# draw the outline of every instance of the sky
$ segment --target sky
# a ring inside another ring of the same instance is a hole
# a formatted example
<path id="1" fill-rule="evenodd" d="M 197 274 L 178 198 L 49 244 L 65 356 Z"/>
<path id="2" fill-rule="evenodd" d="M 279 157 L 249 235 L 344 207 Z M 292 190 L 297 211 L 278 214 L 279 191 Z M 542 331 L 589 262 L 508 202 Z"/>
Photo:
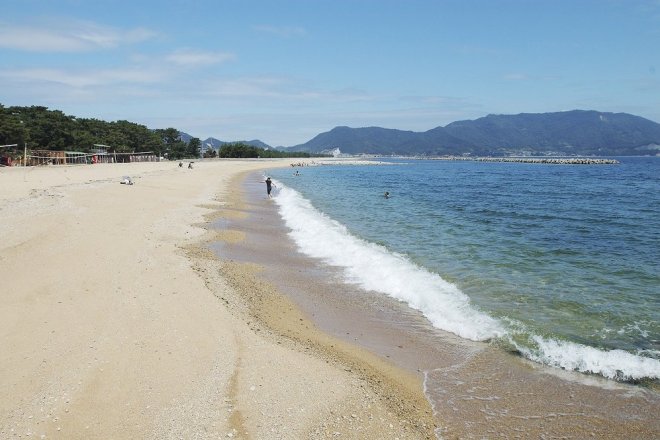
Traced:
<path id="1" fill-rule="evenodd" d="M 660 123 L 660 0 L 181 0 L 2 0 L 0 7 L 0 103 L 4 106 L 44 106 L 73 116 L 111 121 L 126 120 L 155 128 L 173 127 L 203 140 L 211 136 L 226 141 L 258 139 L 272 146 L 294 146 L 338 126 L 391 128 L 421 132 L 456 121 L 498 114 L 553 112 L 578 109 L 631 113 Z"/>

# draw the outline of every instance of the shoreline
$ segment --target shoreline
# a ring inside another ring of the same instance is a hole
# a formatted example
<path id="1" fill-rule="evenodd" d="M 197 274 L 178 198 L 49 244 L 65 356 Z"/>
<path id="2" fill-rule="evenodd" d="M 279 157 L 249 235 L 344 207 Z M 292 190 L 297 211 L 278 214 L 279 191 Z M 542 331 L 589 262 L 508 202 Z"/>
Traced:
<path id="1" fill-rule="evenodd" d="M 360 347 L 326 333 L 319 329 L 288 295 L 279 291 L 276 285 L 263 277 L 264 268 L 261 262 L 229 260 L 218 257 L 208 249 L 211 244 L 218 241 L 230 244 L 241 244 L 245 239 L 246 232 L 232 229 L 209 229 L 209 223 L 234 219 L 243 219 L 247 217 L 244 197 L 240 185 L 253 171 L 246 171 L 233 177 L 230 192 L 233 198 L 222 208 L 206 216 L 207 239 L 187 250 L 189 256 L 199 265 L 203 259 L 219 264 L 221 276 L 239 295 L 240 299 L 229 300 L 221 297 L 230 307 L 235 307 L 252 320 L 248 323 L 254 330 L 274 339 L 277 344 L 283 344 L 297 351 L 308 353 L 355 376 L 366 385 L 374 390 L 380 401 L 403 421 L 403 439 L 410 435 L 414 438 L 435 438 L 432 411 L 423 392 L 422 377 L 395 366 Z"/>
<path id="2" fill-rule="evenodd" d="M 560 370 L 549 370 L 485 344 L 465 344 L 451 335 L 429 334 L 417 315 L 400 313 L 405 307 L 375 296 L 354 298 L 352 289 L 322 282 L 329 269 L 298 257 L 263 193 L 263 184 L 245 180 L 269 168 L 291 166 L 288 160 L 197 161 L 195 170 L 178 169 L 175 163 L 57 167 L 0 172 L 0 219 L 6 231 L 0 244 L 0 272 L 6 292 L 0 300 L 0 339 L 5 355 L 0 362 L 0 386 L 7 391 L 0 399 L 0 437 L 17 438 L 309 438 L 435 438 L 435 431 L 446 438 L 531 437 L 550 436 L 616 438 L 654 438 L 660 431 L 655 415 L 660 404 L 656 393 Z M 220 243 L 231 258 L 216 258 L 208 243 Z M 263 206 L 246 197 L 245 186 L 257 187 Z M 134 177 L 134 186 L 118 184 L 126 173 Z M 399 328 L 387 328 L 391 320 L 401 319 Z M 409 334 L 408 326 L 421 331 Z"/>
<path id="3" fill-rule="evenodd" d="M 355 361 L 350 347 L 326 355 L 326 344 L 340 345 L 305 327 L 299 332 L 300 342 L 276 334 L 250 316 L 250 309 L 232 284 L 261 295 L 262 309 L 286 312 L 261 318 L 291 324 L 298 315 L 269 286 L 253 277 L 258 267 L 252 264 L 238 267 L 230 262 L 220 263 L 226 275 L 219 274 L 219 263 L 203 248 L 209 239 L 241 240 L 241 232 L 218 234 L 205 228 L 212 220 L 242 215 L 240 205 L 232 207 L 231 177 L 243 172 L 289 165 L 289 161 L 197 161 L 194 170 L 179 170 L 176 163 L 118 164 L 1 170 L 0 218 L 6 231 L 0 244 L 0 272 L 5 292 L 0 310 L 0 337 L 5 355 L 0 362 L 0 385 L 5 392 L 0 399 L 0 437 L 15 438 L 285 438 L 432 438 L 433 425 L 424 425 L 425 400 L 416 378 L 391 381 L 387 378 L 409 377 L 394 368 L 390 376 Z M 123 175 L 131 175 L 136 185 L 119 185 Z M 305 336 L 319 337 L 317 345 L 306 344 Z"/>
<path id="4" fill-rule="evenodd" d="M 259 264 L 267 269 L 261 273 L 261 278 L 279 285 L 322 331 L 361 347 L 411 372 L 421 371 L 425 377 L 425 392 L 432 402 L 440 432 L 450 438 L 466 438 L 497 435 L 540 437 L 547 436 L 618 438 L 626 433 L 634 432 L 639 438 L 653 438 L 660 430 L 652 415 L 660 403 L 657 393 L 636 386 L 578 373 L 545 367 L 509 353 L 494 345 L 467 341 L 433 328 L 425 319 L 391 298 L 356 290 L 334 281 L 342 276 L 320 262 L 316 263 L 305 256 L 291 256 L 297 253 L 296 247 L 287 236 L 285 226 L 272 226 L 280 221 L 273 203 L 261 203 L 261 187 L 252 179 L 244 183 L 245 191 L 257 192 L 256 200 L 249 209 L 254 220 L 236 219 L 218 226 L 223 230 L 241 231 L 247 235 L 240 243 L 223 243 L 220 250 L 236 262 L 253 258 L 259 248 Z M 531 401 L 523 396 L 535 396 Z"/>

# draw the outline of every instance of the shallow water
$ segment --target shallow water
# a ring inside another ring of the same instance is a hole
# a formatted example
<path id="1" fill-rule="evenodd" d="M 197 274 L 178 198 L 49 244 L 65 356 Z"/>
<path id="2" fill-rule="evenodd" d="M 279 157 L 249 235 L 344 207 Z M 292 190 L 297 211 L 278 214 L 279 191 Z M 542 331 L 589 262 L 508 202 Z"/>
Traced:
<path id="1" fill-rule="evenodd" d="M 216 225 L 220 228 L 237 229 L 247 233 L 244 242 L 219 243 L 213 247 L 221 258 L 256 263 L 263 266 L 262 276 L 295 301 L 303 311 L 321 330 L 371 351 L 401 367 L 420 374 L 424 380 L 424 391 L 434 410 L 441 438 L 490 438 L 500 436 L 512 438 L 656 438 L 660 435 L 660 425 L 656 417 L 660 407 L 660 397 L 655 391 L 602 378 L 544 366 L 510 354 L 496 344 L 472 341 L 438 329 L 418 311 L 384 293 L 365 289 L 355 282 L 346 282 L 345 268 L 304 254 L 290 235 L 291 230 L 279 217 L 276 199 L 266 199 L 261 176 L 251 176 L 244 183 L 247 204 L 242 212 L 249 215 L 243 219 L 226 219 Z"/>
<path id="2" fill-rule="evenodd" d="M 656 380 L 660 375 L 660 328 L 658 323 L 660 300 L 660 158 L 621 158 L 621 165 L 560 165 L 431 161 L 393 161 L 391 166 L 326 166 L 301 168 L 297 177 L 290 168 L 270 172 L 279 184 L 274 198 L 298 248 L 306 255 L 323 259 L 327 264 L 342 268 L 344 281 L 400 299 L 424 314 L 438 328 L 475 341 L 494 340 L 506 349 L 515 349 L 536 362 L 623 380 Z M 392 195 L 387 199 L 382 196 L 385 190 Z"/>

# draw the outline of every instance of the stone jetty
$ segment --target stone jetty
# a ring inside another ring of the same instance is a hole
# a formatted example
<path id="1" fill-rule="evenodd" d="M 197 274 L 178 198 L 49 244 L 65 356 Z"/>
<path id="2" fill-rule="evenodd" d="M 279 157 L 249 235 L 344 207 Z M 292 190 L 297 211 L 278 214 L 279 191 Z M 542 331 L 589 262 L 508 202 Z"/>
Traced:
<path id="1" fill-rule="evenodd" d="M 525 163 L 548 164 L 575 165 L 573 164 L 584 165 L 606 165 L 619 164 L 620 162 L 614 159 L 600 158 L 576 157 L 472 157 L 450 156 L 438 158 L 440 160 L 459 160 L 485 162 L 504 162 Z"/>

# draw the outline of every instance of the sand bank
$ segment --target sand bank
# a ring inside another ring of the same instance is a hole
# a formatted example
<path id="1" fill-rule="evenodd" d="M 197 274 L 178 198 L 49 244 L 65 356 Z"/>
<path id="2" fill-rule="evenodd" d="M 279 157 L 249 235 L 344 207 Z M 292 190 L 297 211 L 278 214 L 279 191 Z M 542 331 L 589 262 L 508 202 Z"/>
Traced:
<path id="1" fill-rule="evenodd" d="M 288 166 L 289 161 L 244 161 L 196 161 L 194 169 L 180 168 L 174 163 L 109 164 L 86 166 L 0 169 L 0 222 L 3 231 L 0 246 L 0 390 L 0 438 L 257 438 L 429 438 L 433 430 L 418 379 L 347 344 L 341 344 L 317 331 L 273 288 L 253 275 L 260 270 L 257 265 L 217 261 L 204 246 L 216 236 L 202 227 L 222 216 L 241 215 L 240 200 L 233 198 L 229 181 L 239 173 L 275 166 Z M 224 232 L 224 240 L 241 240 L 241 233 Z M 119 184 L 124 175 L 131 176 L 136 185 Z M 277 330 L 291 326 L 290 337 Z"/>

